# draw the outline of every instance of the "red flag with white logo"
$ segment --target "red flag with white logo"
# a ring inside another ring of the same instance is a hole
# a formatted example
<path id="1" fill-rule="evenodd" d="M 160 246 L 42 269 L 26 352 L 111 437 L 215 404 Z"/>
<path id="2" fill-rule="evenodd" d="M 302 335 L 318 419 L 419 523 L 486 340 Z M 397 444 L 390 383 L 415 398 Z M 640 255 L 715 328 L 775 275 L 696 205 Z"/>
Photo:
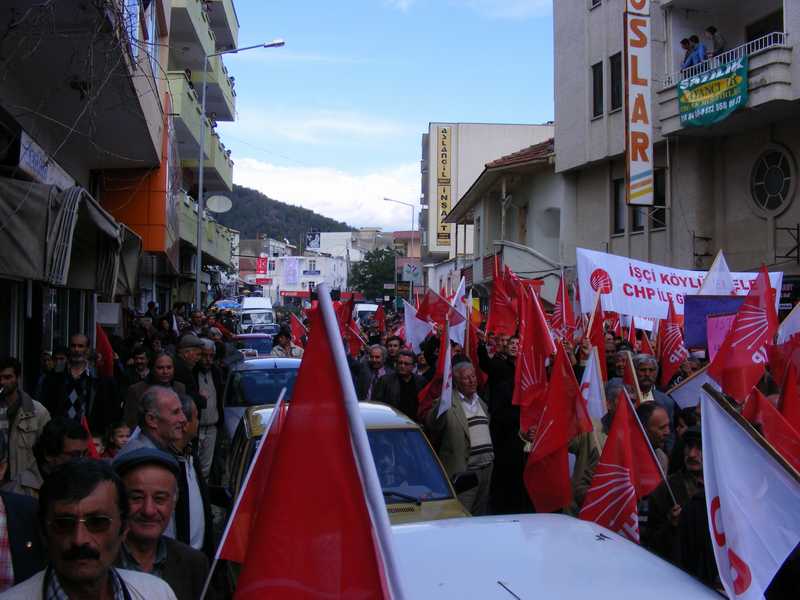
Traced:
<path id="1" fill-rule="evenodd" d="M 498 335 L 513 335 L 517 329 L 517 314 L 513 294 L 513 290 L 509 289 L 509 283 L 505 271 L 500 268 L 499 255 L 494 257 L 492 287 L 486 332 Z"/>
<path id="2" fill-rule="evenodd" d="M 605 319 L 600 299 L 599 292 L 596 297 L 595 305 L 589 322 L 587 334 L 590 341 L 590 345 L 597 348 L 601 371 L 604 383 L 608 379 L 605 344 L 605 332 L 603 326 Z"/>
<path id="3" fill-rule="evenodd" d="M 424 321 L 430 320 L 444 327 L 445 321 L 449 321 L 450 325 L 457 324 L 464 321 L 464 317 L 456 311 L 446 299 L 432 289 L 428 289 L 425 293 L 416 315 L 420 319 Z"/>
<path id="4" fill-rule="evenodd" d="M 635 542 L 639 543 L 639 533 L 637 503 L 642 498 L 653 492 L 662 482 L 663 478 L 651 446 L 641 427 L 631 404 L 625 395 L 621 393 L 606 442 L 593 476 L 591 486 L 587 492 L 579 516 L 583 520 L 592 521 L 620 534 Z"/>
<path id="5" fill-rule="evenodd" d="M 543 401 L 529 407 L 531 426 L 524 429 L 531 434 L 532 446 L 524 471 L 524 480 L 529 496 L 538 512 L 551 512 L 569 505 L 572 500 L 572 492 L 567 453 L 568 444 L 575 436 L 592 430 L 592 424 L 570 361 L 563 344 L 559 342 L 549 385 Z M 527 412 L 525 407 L 521 412 Z"/>
<path id="6" fill-rule="evenodd" d="M 661 320 L 659 325 L 658 340 L 660 363 L 660 386 L 665 387 L 678 371 L 681 365 L 688 357 L 688 351 L 684 345 L 683 333 L 671 298 L 670 297 L 667 319 Z"/>
<path id="7" fill-rule="evenodd" d="M 720 578 L 729 598 L 740 600 L 761 600 L 773 577 L 800 542 L 800 475 L 778 461 L 758 438 L 705 393 L 701 400 L 704 485 L 710 535 Z"/>
<path id="8" fill-rule="evenodd" d="M 747 421 L 757 426 L 763 436 L 795 469 L 800 470 L 800 435 L 771 403 L 764 396 L 758 389 L 754 388 L 744 404 L 741 414 Z"/>
<path id="9" fill-rule="evenodd" d="M 290 322 L 290 327 L 292 338 L 292 342 L 296 345 L 303 347 L 305 344 L 303 340 L 307 335 L 307 331 L 305 327 L 298 317 L 293 313 L 291 313 Z"/>
<path id="10" fill-rule="evenodd" d="M 763 265 L 748 294 L 739 309 L 721 348 L 709 366 L 708 373 L 722 388 L 726 393 L 742 404 L 753 387 L 763 375 L 767 359 L 766 345 L 771 343 L 778 327 L 778 321 L 775 309 L 775 292 L 771 286 L 767 270 Z"/>
<path id="11" fill-rule="evenodd" d="M 564 278 L 562 277 L 559 282 L 557 293 L 556 301 L 551 320 L 553 329 L 559 336 L 568 340 L 572 341 L 576 327 L 576 323 L 571 303 Z"/>
<path id="12" fill-rule="evenodd" d="M 520 348 L 516 363 L 514 386 L 512 404 L 522 406 L 529 406 L 539 401 L 545 394 L 547 387 L 546 360 L 557 351 L 551 335 L 538 297 L 529 288 L 524 288 L 519 303 L 521 307 Z"/>

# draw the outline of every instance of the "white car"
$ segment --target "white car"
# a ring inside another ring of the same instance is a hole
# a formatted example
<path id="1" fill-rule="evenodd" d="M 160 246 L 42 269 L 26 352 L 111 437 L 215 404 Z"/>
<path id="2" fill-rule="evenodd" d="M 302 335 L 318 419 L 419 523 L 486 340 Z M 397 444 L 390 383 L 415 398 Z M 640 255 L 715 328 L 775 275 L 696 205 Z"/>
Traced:
<path id="1" fill-rule="evenodd" d="M 406 598 L 432 600 L 492 600 L 536 599 L 541 600 L 621 600 L 636 599 L 659 600 L 721 599 L 720 595 L 679 569 L 630 541 L 594 523 L 558 514 L 528 514 L 504 516 L 459 518 L 393 526 L 393 546 Z"/>

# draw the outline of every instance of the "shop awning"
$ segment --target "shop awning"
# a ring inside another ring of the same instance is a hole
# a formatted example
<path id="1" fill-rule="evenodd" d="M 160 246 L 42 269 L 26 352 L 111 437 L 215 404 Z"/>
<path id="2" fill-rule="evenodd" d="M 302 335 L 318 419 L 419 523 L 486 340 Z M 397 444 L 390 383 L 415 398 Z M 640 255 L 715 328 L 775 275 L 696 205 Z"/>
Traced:
<path id="1" fill-rule="evenodd" d="M 134 296 L 137 287 L 139 268 L 139 262 L 142 252 L 142 239 L 138 234 L 125 225 L 121 223 L 122 243 L 119 258 L 119 264 L 116 287 L 114 295 L 127 296 Z"/>
<path id="2" fill-rule="evenodd" d="M 42 281 L 51 285 L 92 290 L 109 297 L 114 293 L 123 237 L 120 226 L 84 188 L 74 187 L 61 192 L 53 186 L 4 178 L 0 178 L 0 276 Z"/>

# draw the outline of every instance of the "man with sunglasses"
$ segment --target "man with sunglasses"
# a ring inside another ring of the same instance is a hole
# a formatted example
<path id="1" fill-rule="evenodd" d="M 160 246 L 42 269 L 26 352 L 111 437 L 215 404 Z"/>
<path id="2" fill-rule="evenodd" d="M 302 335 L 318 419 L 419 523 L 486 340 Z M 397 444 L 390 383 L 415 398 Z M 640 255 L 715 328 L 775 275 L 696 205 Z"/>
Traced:
<path id="1" fill-rule="evenodd" d="M 40 491 L 39 521 L 46 540 L 49 563 L 46 569 L 0 595 L 1 600 L 40 598 L 47 600 L 74 600 L 88 598 L 104 600 L 175 600 L 175 595 L 165 582 L 151 575 L 116 568 L 112 566 L 119 552 L 121 543 L 126 533 L 129 507 L 127 494 L 123 483 L 107 463 L 89 459 L 76 459 L 55 467 L 45 482 Z"/>

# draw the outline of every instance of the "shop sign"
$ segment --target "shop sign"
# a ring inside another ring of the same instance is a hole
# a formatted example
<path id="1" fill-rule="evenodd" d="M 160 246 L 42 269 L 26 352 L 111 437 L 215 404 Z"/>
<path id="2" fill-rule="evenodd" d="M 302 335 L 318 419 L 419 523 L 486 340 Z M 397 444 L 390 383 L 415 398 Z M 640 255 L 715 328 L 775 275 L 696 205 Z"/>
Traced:
<path id="1" fill-rule="evenodd" d="M 723 64 L 706 73 L 680 81 L 678 88 L 678 99 L 681 125 L 699 127 L 708 126 L 725 120 L 736 110 L 745 106 L 748 100 L 748 57 L 744 56 L 736 60 Z"/>

